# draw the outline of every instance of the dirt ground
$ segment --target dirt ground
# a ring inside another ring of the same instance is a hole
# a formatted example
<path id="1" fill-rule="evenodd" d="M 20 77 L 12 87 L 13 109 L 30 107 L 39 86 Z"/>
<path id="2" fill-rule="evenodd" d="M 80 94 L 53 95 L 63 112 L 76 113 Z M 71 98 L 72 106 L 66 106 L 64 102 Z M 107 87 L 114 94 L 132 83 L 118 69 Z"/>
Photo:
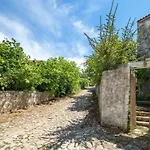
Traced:
<path id="1" fill-rule="evenodd" d="M 130 134 L 124 133 L 117 129 L 111 129 L 106 127 L 102 127 L 99 125 L 97 109 L 97 104 L 93 95 L 93 88 L 89 88 L 82 91 L 78 94 L 71 97 L 66 97 L 44 105 L 40 105 L 32 107 L 27 110 L 19 110 L 18 112 L 9 114 L 0 114 L 0 150 L 39 150 L 75 150 L 136 150 L 150 150 L 150 136 L 148 132 L 147 128 L 143 128 L 137 129 Z"/>

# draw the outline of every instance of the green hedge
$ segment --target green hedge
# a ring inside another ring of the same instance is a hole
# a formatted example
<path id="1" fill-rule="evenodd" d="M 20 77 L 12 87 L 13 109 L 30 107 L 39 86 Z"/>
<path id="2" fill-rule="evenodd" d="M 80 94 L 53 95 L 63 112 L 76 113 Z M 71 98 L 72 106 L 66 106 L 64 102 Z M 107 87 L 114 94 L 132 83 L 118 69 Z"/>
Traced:
<path id="1" fill-rule="evenodd" d="M 81 78 L 80 81 L 80 88 L 83 89 L 84 89 L 89 86 L 89 83 L 88 79 L 84 78 Z"/>
<path id="2" fill-rule="evenodd" d="M 25 54 L 20 46 L 20 43 L 18 43 L 13 39 L 10 41 L 7 39 L 0 43 L 0 90 L 8 90 L 29 91 L 47 91 L 53 96 L 61 96 L 69 94 L 74 92 L 78 90 L 79 89 L 80 75 L 79 69 L 77 67 L 75 63 L 76 62 L 66 60 L 62 57 L 55 58 L 51 58 L 46 61 L 41 61 L 31 60 L 30 57 Z"/>

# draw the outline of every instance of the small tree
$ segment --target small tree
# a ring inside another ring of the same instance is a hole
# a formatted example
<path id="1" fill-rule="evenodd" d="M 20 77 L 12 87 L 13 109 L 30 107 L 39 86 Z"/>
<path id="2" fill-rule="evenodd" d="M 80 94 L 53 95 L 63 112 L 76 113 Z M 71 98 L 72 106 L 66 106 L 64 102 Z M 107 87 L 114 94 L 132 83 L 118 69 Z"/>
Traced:
<path id="1" fill-rule="evenodd" d="M 133 38 L 135 34 L 135 30 L 133 30 L 133 26 L 135 21 L 131 21 L 131 19 L 130 18 L 125 28 L 121 29 L 116 29 L 115 25 L 117 8 L 118 8 L 118 3 L 116 6 L 114 11 L 113 12 L 114 1 L 115 0 L 113 0 L 111 6 L 110 11 L 106 17 L 106 23 L 102 24 L 101 17 L 100 18 L 100 24 L 98 28 L 99 33 L 97 38 L 90 38 L 85 32 L 85 34 L 88 39 L 89 43 L 90 44 L 94 51 L 92 55 L 87 58 L 86 62 L 88 75 L 92 79 L 94 83 L 99 83 L 101 78 L 102 73 L 103 71 L 115 68 L 120 64 L 125 64 L 129 62 L 130 61 L 135 61 L 136 59 L 136 49 L 137 45 Z M 120 32 L 122 29 L 122 36 L 120 37 L 119 38 Z"/>
<path id="2" fill-rule="evenodd" d="M 22 80 L 18 78 L 16 74 L 21 71 L 18 71 L 22 68 L 27 61 L 28 60 L 28 56 L 24 53 L 22 48 L 20 47 L 20 43 L 16 43 L 15 39 L 10 40 L 6 39 L 1 42 L 3 43 L 0 43 L 0 89 L 2 90 L 7 89 L 11 89 L 14 83 L 15 85 L 17 81 L 14 80 L 14 76 L 17 80 Z"/>

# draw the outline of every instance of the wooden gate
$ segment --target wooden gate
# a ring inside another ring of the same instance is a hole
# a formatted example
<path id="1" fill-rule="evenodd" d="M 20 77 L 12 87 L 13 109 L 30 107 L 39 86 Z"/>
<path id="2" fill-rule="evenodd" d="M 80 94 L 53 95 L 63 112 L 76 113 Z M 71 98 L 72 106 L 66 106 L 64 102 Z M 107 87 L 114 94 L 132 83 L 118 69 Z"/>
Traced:
<path id="1" fill-rule="evenodd" d="M 130 77 L 130 129 L 132 130 L 136 128 L 136 77 L 135 77 L 133 72 L 131 70 Z M 149 129 L 150 131 L 150 111 L 149 113 Z M 148 128 L 148 125 L 146 125 L 147 126 Z"/>
<path id="2" fill-rule="evenodd" d="M 130 129 L 132 130 L 136 128 L 136 79 L 133 73 L 131 71 L 130 76 Z"/>

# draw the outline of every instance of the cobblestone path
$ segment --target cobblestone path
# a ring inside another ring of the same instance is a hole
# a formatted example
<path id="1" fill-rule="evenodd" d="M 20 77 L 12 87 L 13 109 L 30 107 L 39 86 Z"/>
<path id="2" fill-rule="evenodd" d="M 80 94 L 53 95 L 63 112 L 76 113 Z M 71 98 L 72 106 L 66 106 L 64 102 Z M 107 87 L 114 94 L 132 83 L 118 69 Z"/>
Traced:
<path id="1" fill-rule="evenodd" d="M 72 97 L 63 98 L 54 102 L 47 104 L 34 107 L 12 114 L 2 114 L 0 117 L 0 150 L 39 150 L 75 150 L 136 150 L 149 150 L 150 146 L 149 135 L 145 133 L 147 131 L 136 130 L 135 134 L 130 135 L 123 133 L 117 132 L 117 130 L 109 129 L 105 127 L 101 127 L 96 119 L 94 111 L 95 107 L 92 94 L 91 89 L 83 90 L 78 94 Z"/>

